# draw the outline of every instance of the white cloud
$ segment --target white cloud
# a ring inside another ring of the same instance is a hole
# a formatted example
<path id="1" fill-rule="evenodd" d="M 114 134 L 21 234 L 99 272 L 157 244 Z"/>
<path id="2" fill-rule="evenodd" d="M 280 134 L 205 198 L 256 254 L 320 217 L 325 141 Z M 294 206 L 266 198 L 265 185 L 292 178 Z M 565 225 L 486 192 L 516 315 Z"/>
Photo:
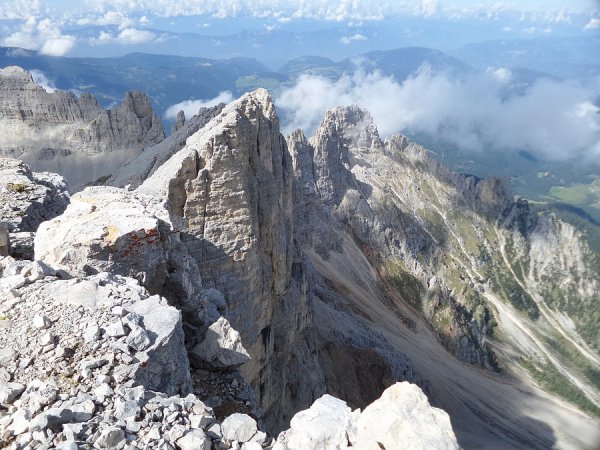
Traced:
<path id="1" fill-rule="evenodd" d="M 30 17 L 38 14 L 40 10 L 40 0 L 3 0 L 0 6 L 0 20 L 5 19 L 9 20 L 18 19 L 26 20 Z"/>
<path id="2" fill-rule="evenodd" d="M 133 45 L 138 44 L 150 42 L 156 38 L 155 34 L 149 31 L 145 30 L 141 30 L 133 28 L 126 28 L 120 32 L 117 38 L 121 43 Z"/>
<path id="3" fill-rule="evenodd" d="M 39 85 L 43 88 L 50 93 L 55 92 L 57 89 L 53 82 L 49 80 L 43 72 L 37 69 L 29 70 L 35 83 Z"/>
<path id="4" fill-rule="evenodd" d="M 493 150 L 527 150 L 541 157 L 557 160 L 580 159 L 598 160 L 600 156 L 600 111 L 595 102 L 598 86 L 588 88 L 572 83 L 541 79 L 520 95 L 506 96 L 506 78 L 509 72 L 499 69 L 458 80 L 444 74 L 433 73 L 425 66 L 401 83 L 375 72 L 369 73 L 360 70 L 335 81 L 311 75 L 301 76 L 296 85 L 282 92 L 275 101 L 284 118 L 283 125 L 286 132 L 299 127 L 310 132 L 315 129 L 326 110 L 339 105 L 359 104 L 369 110 L 383 136 L 399 132 L 424 133 L 444 139 L 464 149 L 476 151 Z"/>
<path id="5" fill-rule="evenodd" d="M 585 30 L 592 30 L 599 29 L 600 27 L 600 18 L 592 18 L 584 27 Z"/>
<path id="6" fill-rule="evenodd" d="M 100 31 L 98 37 L 91 40 L 91 44 L 103 44 L 116 43 L 124 45 L 137 45 L 154 41 L 161 39 L 162 38 L 147 30 L 142 30 L 131 27 L 120 30 L 119 34 L 114 35 L 106 31 Z"/>
<path id="7" fill-rule="evenodd" d="M 492 77 L 501 83 L 508 83 L 512 78 L 512 73 L 510 69 L 506 68 L 498 68 L 488 67 L 486 70 L 487 73 L 492 75 Z"/>
<path id="8" fill-rule="evenodd" d="M 41 53 L 52 56 L 62 56 L 68 53 L 72 49 L 76 42 L 75 37 L 70 35 L 64 35 L 57 24 L 52 20 L 47 18 L 39 21 L 34 16 L 30 17 L 22 24 L 20 29 L 14 32 L 2 40 L 2 45 L 6 46 L 19 47 L 34 50 L 39 50 Z"/>
<path id="9" fill-rule="evenodd" d="M 345 45 L 347 45 L 353 42 L 358 41 L 364 41 L 368 39 L 367 37 L 359 33 L 357 33 L 351 36 L 345 36 L 340 39 L 340 42 Z"/>
<path id="10" fill-rule="evenodd" d="M 233 99 L 233 94 L 229 91 L 222 91 L 217 97 L 206 100 L 188 100 L 169 106 L 164 115 L 166 119 L 175 119 L 179 111 L 183 110 L 187 118 L 189 118 L 197 114 L 200 108 L 214 106 L 220 103 L 230 103 Z"/>

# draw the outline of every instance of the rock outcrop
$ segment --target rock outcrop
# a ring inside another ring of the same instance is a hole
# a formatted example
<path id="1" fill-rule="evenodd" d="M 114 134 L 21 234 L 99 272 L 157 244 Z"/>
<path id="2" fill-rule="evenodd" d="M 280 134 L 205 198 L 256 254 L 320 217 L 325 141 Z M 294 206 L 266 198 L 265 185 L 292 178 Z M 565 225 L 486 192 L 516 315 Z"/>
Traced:
<path id="1" fill-rule="evenodd" d="M 539 422 L 525 418 L 522 411 L 559 404 L 513 377 L 509 383 L 483 368 L 497 370 L 519 358 L 544 357 L 556 362 L 555 353 L 537 331 L 563 331 L 585 358 L 594 357 L 563 316 L 549 309 L 541 289 L 546 282 L 557 297 L 572 288 L 591 293 L 596 285 L 588 262 L 576 264 L 577 256 L 588 251 L 577 232 L 555 219 L 529 211 L 526 202 L 513 202 L 500 180 L 482 180 L 449 172 L 427 151 L 400 135 L 383 141 L 367 112 L 355 106 L 329 111 L 313 138 L 296 131 L 285 142 L 272 100 L 265 90 L 257 90 L 228 105 L 204 111 L 181 127 L 172 140 L 141 154 L 109 181 L 129 188 L 93 187 L 76 194 L 63 215 L 42 224 L 35 241 L 35 262 L 25 263 L 7 259 L 0 285 L 9 307 L 30 290 L 43 300 L 46 285 L 54 302 L 77 304 L 83 318 L 100 313 L 97 323 L 79 334 L 103 363 L 84 368 L 110 376 L 109 388 L 146 386 L 169 394 L 187 389 L 185 379 L 172 365 L 184 366 L 181 350 L 185 339 L 194 391 L 214 412 L 214 417 L 190 419 L 196 400 L 175 401 L 174 411 L 140 401 L 136 404 L 104 403 L 99 426 L 84 426 L 83 438 L 97 446 L 121 446 L 125 439 L 137 446 L 168 445 L 254 449 L 271 443 L 256 427 L 275 433 L 286 429 L 292 416 L 320 399 L 309 411 L 299 414 L 277 445 L 303 445 L 339 448 L 395 448 L 401 438 L 410 447 L 457 448 L 446 416 L 431 408 L 419 390 L 397 382 L 415 381 L 433 404 L 449 411 L 464 446 L 546 448 L 570 441 L 586 446 L 596 438 L 593 422 L 575 415 L 545 415 Z M 36 342 L 50 354 L 57 342 L 49 331 L 58 323 L 47 309 L 31 304 L 31 309 L 46 312 L 32 321 Z M 18 402 L 24 391 L 44 390 L 11 367 L 0 394 L 7 401 Z M 14 443 L 30 430 L 22 425 L 34 416 L 19 406 L 5 419 Z M 67 412 L 50 409 L 47 420 L 92 410 L 87 398 L 65 398 Z M 488 344 L 498 323 L 504 324 L 498 364 Z M 595 394 L 577 372 L 559 367 L 592 401 Z M 81 432 L 68 427 L 52 436 L 54 443 Z M 566 435 L 563 418 L 589 432 Z M 307 430 L 305 424 L 318 416 L 328 423 Z M 124 292 L 134 297 L 121 309 L 110 302 L 123 301 Z M 555 262 L 542 256 L 547 247 L 558 253 Z M 9 348 L 0 361 L 12 361 L 17 353 Z M 137 391 L 119 396 L 125 400 L 142 398 Z M 134 290 L 111 286 L 121 279 Z M 67 320 L 77 323 L 67 307 Z"/>
<path id="2" fill-rule="evenodd" d="M 145 147 L 155 144 L 165 138 L 161 120 L 154 114 L 147 95 L 137 91 L 126 93 L 122 103 L 112 110 L 104 110 L 91 94 L 83 94 L 79 97 L 69 92 L 47 92 L 33 81 L 31 74 L 18 67 L 8 67 L 0 70 L 0 155 L 18 158 L 26 162 L 36 171 L 50 170 L 60 172 L 69 182 L 71 189 L 76 189 L 99 178 L 110 174 Z"/>
<path id="3" fill-rule="evenodd" d="M 41 222 L 51 219 L 61 214 L 66 208 L 69 202 L 69 195 L 65 181 L 60 175 L 49 173 L 35 173 L 25 164 L 18 160 L 7 158 L 0 158 L 0 213 L 0 256 L 11 255 L 18 258 L 32 259 L 34 234 Z"/>
<path id="4" fill-rule="evenodd" d="M 353 411 L 342 401 L 329 395 L 325 395 L 316 401 L 308 410 L 299 412 L 291 420 L 290 429 L 280 434 L 272 450 L 335 449 L 375 449 L 379 448 L 401 450 L 417 449 L 422 450 L 434 449 L 457 450 L 459 447 L 447 413 L 439 409 L 431 407 L 422 391 L 415 385 L 404 382 L 395 384 L 384 391 L 381 397 L 366 407 L 364 411 L 357 410 Z"/>
<path id="5" fill-rule="evenodd" d="M 326 284 L 294 241 L 293 225 L 294 209 L 292 205 L 293 164 L 284 139 L 279 132 L 279 122 L 271 98 L 265 90 L 258 90 L 227 106 L 200 131 L 188 139 L 185 147 L 151 175 L 137 190 L 147 195 L 163 198 L 172 220 L 182 231 L 182 242 L 197 263 L 205 286 L 217 288 L 224 294 L 228 309 L 227 318 L 239 333 L 252 360 L 241 368 L 256 391 L 268 424 L 273 429 L 282 429 L 293 412 L 308 406 L 316 398 L 339 381 L 340 373 L 355 373 L 372 364 L 382 367 L 382 376 L 371 380 L 357 374 L 351 386 L 338 390 L 341 395 L 353 395 L 353 406 L 362 406 L 375 399 L 384 388 L 401 379 L 416 380 L 407 358 L 388 344 L 382 336 L 360 320 L 335 309 L 334 298 L 319 297 L 319 287 Z M 337 354 L 353 355 L 333 362 L 325 356 Z M 323 310 L 315 315 L 317 302 Z"/>

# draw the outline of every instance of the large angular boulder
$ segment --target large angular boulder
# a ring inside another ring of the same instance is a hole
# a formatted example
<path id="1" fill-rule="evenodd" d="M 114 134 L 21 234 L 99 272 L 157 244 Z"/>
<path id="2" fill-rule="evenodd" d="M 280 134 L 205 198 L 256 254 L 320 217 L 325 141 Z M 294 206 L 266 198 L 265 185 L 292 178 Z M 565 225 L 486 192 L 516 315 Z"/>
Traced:
<path id="1" fill-rule="evenodd" d="M 307 410 L 297 413 L 291 420 L 290 429 L 280 434 L 273 450 L 330 449 L 372 449 L 403 450 L 413 449 L 426 450 L 454 450 L 459 448 L 448 414 L 442 410 L 430 406 L 426 396 L 417 385 L 402 381 L 393 385 L 384 391 L 381 397 L 366 407 L 362 414 L 359 409 L 352 412 L 345 402 L 329 395 L 325 395 L 319 399 Z"/>
<path id="2" fill-rule="evenodd" d="M 367 406 L 353 424 L 353 433 L 355 437 L 351 439 L 353 448 L 377 448 L 377 445 L 386 449 L 427 450 L 435 449 L 444 450 L 453 450 L 459 448 L 451 424 L 449 416 L 445 411 L 430 406 L 427 398 L 418 386 L 407 382 L 401 382 L 393 385 L 386 390 L 379 399 Z"/>
<path id="3" fill-rule="evenodd" d="M 167 275 L 167 264 L 164 245 L 170 231 L 167 214 L 160 204 L 150 197 L 122 189 L 109 187 L 91 187 L 73 196 L 71 203 L 63 215 L 41 225 L 35 240 L 35 258 L 41 260 L 56 269 L 61 269 L 74 276 L 84 276 L 102 272 L 107 272 L 136 278 L 153 293 L 159 292 Z"/>

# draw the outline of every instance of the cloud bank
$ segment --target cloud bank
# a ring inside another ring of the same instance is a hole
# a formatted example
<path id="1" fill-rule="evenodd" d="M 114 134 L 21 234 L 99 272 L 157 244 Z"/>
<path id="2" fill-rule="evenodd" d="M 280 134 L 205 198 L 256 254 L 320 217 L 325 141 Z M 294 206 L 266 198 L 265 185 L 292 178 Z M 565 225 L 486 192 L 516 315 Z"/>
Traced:
<path id="1" fill-rule="evenodd" d="M 378 72 L 359 71 L 335 81 L 312 75 L 301 76 L 296 84 L 280 93 L 275 103 L 284 116 L 283 127 L 286 132 L 299 127 L 310 133 L 316 128 L 326 110 L 339 105 L 358 104 L 370 111 L 382 135 L 397 133 L 424 133 L 447 141 L 463 149 L 475 151 L 502 150 L 527 150 L 543 158 L 554 160 L 581 159 L 597 160 L 600 155 L 600 109 L 596 104 L 600 81 L 594 87 L 586 87 L 573 83 L 541 79 L 520 94 L 509 94 L 513 76 L 507 68 L 490 69 L 484 73 L 458 80 L 446 74 L 432 72 L 426 65 L 401 83 Z"/>
<path id="2" fill-rule="evenodd" d="M 229 91 L 222 91 L 217 97 L 206 100 L 188 100 L 169 106 L 165 112 L 164 117 L 169 120 L 175 119 L 180 109 L 184 111 L 186 118 L 190 118 L 198 113 L 199 109 L 203 107 L 211 107 L 221 103 L 228 103 L 234 100 L 232 93 Z"/>
<path id="3" fill-rule="evenodd" d="M 5 46 L 16 47 L 39 51 L 43 54 L 51 56 L 62 56 L 68 53 L 74 47 L 76 40 L 74 36 L 62 34 L 58 25 L 53 20 L 48 18 L 39 20 L 32 16 L 23 23 L 19 29 L 3 39 L 1 43 Z"/>

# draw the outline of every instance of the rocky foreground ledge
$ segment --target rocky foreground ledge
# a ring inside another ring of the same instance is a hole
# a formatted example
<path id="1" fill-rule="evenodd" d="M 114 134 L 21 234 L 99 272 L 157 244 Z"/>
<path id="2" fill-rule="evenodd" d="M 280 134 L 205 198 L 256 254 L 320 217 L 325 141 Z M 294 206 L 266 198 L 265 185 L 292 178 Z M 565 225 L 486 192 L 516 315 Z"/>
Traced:
<path id="1" fill-rule="evenodd" d="M 204 290 L 193 276 L 197 271 L 163 205 L 146 195 L 117 188 L 92 187 L 70 198 L 60 177 L 33 173 L 19 161 L 4 159 L 0 161 L 0 195 L 8 213 L 3 213 L 0 233 L 0 439 L 2 447 L 18 449 L 53 448 L 262 449 L 396 449 L 453 449 L 458 447 L 447 413 L 431 407 L 418 386 L 408 383 L 395 383 L 363 411 L 353 410 L 342 401 L 328 395 L 322 396 L 308 409 L 293 416 L 289 429 L 272 438 L 261 430 L 260 410 L 237 368 L 250 359 L 239 335 L 228 323 L 222 294 L 215 289 Z M 158 290 L 166 284 L 180 287 L 180 297 L 167 300 Z M 14 246 L 24 232 L 28 233 L 25 245 Z"/>

